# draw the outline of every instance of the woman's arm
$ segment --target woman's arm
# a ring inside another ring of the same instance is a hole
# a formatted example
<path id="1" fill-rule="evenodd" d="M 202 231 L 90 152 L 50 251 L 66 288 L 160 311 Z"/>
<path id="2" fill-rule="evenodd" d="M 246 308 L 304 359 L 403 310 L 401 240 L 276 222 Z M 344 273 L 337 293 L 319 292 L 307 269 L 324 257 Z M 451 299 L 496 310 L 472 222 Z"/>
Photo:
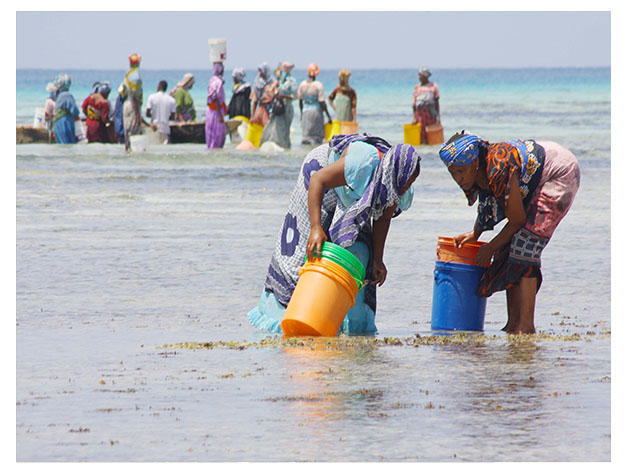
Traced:
<path id="1" fill-rule="evenodd" d="M 383 262 L 383 254 L 390 223 L 396 209 L 396 206 L 392 206 L 386 209 L 381 217 L 373 223 L 373 266 L 374 280 L 369 284 L 377 284 L 382 285 L 386 279 L 387 271 L 385 264 Z"/>
<path id="2" fill-rule="evenodd" d="M 332 121 L 332 119 L 328 110 L 326 106 L 326 102 L 325 101 L 321 101 L 319 102 L 323 112 L 326 113 L 326 114 L 328 118 L 328 122 L 331 123 Z"/>
<path id="3" fill-rule="evenodd" d="M 109 119 L 110 107 L 108 101 L 104 101 L 101 111 L 101 121 L 105 124 L 106 124 L 111 121 Z"/>
<path id="4" fill-rule="evenodd" d="M 257 106 L 257 99 L 255 98 L 253 98 L 252 110 L 251 115 L 251 121 L 252 123 L 252 119 L 255 115 L 255 113 Z"/>
<path id="5" fill-rule="evenodd" d="M 145 123 L 145 122 L 141 115 L 141 109 L 140 111 L 141 106 L 138 99 L 136 97 L 132 96 L 130 98 L 133 109 L 133 111 L 135 115 L 136 123 L 139 124 Z"/>
<path id="6" fill-rule="evenodd" d="M 437 116 L 436 121 L 437 124 L 440 124 L 440 111 L 439 102 L 439 98 L 436 98 L 435 101 L 435 107 Z"/>
<path id="7" fill-rule="evenodd" d="M 72 103 L 70 112 L 71 112 L 75 120 L 80 118 L 80 111 L 74 99 L 72 99 Z"/>
<path id="8" fill-rule="evenodd" d="M 224 118 L 223 117 L 221 104 L 219 98 L 216 97 L 214 101 L 213 102 L 214 106 L 215 106 L 219 116 L 219 122 L 222 123 L 224 122 Z"/>
<path id="9" fill-rule="evenodd" d="M 335 96 L 335 90 L 329 95 L 328 100 L 330 105 L 332 109 L 337 113 L 336 108 L 333 102 L 333 100 Z"/>
<path id="10" fill-rule="evenodd" d="M 526 224 L 527 218 L 519 186 L 519 172 L 517 171 L 511 174 L 509 185 L 509 197 L 507 200 L 505 214 L 508 220 L 506 224 L 503 228 L 490 242 L 479 249 L 476 259 L 477 264 L 484 266 L 489 264 L 493 254 L 501 247 L 511 241 L 514 234 Z"/>
<path id="11" fill-rule="evenodd" d="M 345 158 L 344 154 L 339 160 L 313 173 L 310 179 L 308 194 L 308 205 L 311 229 L 306 249 L 306 253 L 309 260 L 313 258 L 314 248 L 316 251 L 316 256 L 320 257 L 321 248 L 322 244 L 327 240 L 325 232 L 321 224 L 321 208 L 325 190 L 336 187 L 346 185 L 346 180 L 344 174 Z"/>

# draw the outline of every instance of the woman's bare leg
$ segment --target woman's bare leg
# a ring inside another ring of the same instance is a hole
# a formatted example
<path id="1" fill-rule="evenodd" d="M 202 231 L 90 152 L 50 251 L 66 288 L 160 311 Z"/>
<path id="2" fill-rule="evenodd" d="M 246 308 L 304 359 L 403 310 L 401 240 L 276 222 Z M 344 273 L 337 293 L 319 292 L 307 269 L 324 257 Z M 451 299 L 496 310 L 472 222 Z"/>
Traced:
<path id="1" fill-rule="evenodd" d="M 527 277 L 521 279 L 519 286 L 520 290 L 520 319 L 518 325 L 514 330 L 517 333 L 521 333 L 528 334 L 535 333 L 534 319 L 536 295 L 537 291 L 537 277 Z"/>
<path id="2" fill-rule="evenodd" d="M 507 300 L 508 320 L 506 325 L 501 330 L 509 333 L 513 332 L 518 328 L 520 321 L 521 299 L 521 294 L 520 283 L 518 283 L 506 290 Z"/>

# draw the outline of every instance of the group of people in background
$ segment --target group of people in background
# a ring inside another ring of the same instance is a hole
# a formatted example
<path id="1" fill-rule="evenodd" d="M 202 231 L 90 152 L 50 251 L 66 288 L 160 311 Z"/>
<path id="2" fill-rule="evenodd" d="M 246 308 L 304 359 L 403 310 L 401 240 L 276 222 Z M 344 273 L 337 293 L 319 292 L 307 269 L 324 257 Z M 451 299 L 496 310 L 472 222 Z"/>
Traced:
<path id="1" fill-rule="evenodd" d="M 282 61 L 273 72 L 268 62 L 262 62 L 257 69 L 257 74 L 252 85 L 245 81 L 245 71 L 239 67 L 233 70 L 233 89 L 231 99 L 227 110 L 230 118 L 245 117 L 253 124 L 257 124 L 264 127 L 260 143 L 271 142 L 283 148 L 291 148 L 290 130 L 294 115 L 293 101 L 299 99 L 303 144 L 319 145 L 325 141 L 324 113 L 330 123 L 332 119 L 326 106 L 324 87 L 317 77 L 320 73 L 319 65 L 312 63 L 307 67 L 308 77 L 298 85 L 291 73 L 295 65 L 288 61 Z M 329 98 L 329 102 L 336 112 L 338 120 L 355 121 L 357 93 L 348 85 L 350 72 L 343 69 L 339 75 L 340 83 Z"/>
<path id="2" fill-rule="evenodd" d="M 303 144 L 318 145 L 325 142 L 325 115 L 328 122 L 333 122 L 326 104 L 324 85 L 317 79 L 321 70 L 315 62 L 307 66 L 308 77 L 298 85 L 291 73 L 295 64 L 284 60 L 273 70 L 267 62 L 262 62 L 252 83 L 246 82 L 245 69 L 235 68 L 232 73 L 233 86 L 227 107 L 224 84 L 224 63 L 214 62 L 207 92 L 207 107 L 205 117 L 205 136 L 207 148 L 223 148 L 228 130 L 225 119 L 243 118 L 264 128 L 260 144 L 270 141 L 283 148 L 291 148 L 290 132 L 294 116 L 293 102 L 298 98 Z M 168 143 L 171 130 L 169 122 L 188 123 L 196 121 L 196 110 L 189 90 L 196 84 L 193 74 L 187 73 L 168 94 L 166 80 L 160 80 L 156 93 L 149 96 L 145 113 L 150 123 L 142 117 L 143 87 L 140 72 L 141 55 L 134 53 L 129 56 L 129 67 L 118 89 L 118 96 L 113 108 L 108 99 L 111 89 L 110 82 L 94 83 L 91 93 L 81 105 L 86 120 L 87 142 L 123 143 L 129 151 L 131 136 L 141 134 L 145 125 L 158 132 L 160 143 Z M 70 92 L 71 76 L 62 72 L 46 87 L 50 94 L 45 106 L 45 118 L 51 136 L 56 143 L 76 143 L 75 121 L 79 119 L 79 110 Z M 426 144 L 426 126 L 440 122 L 439 93 L 437 84 L 429 80 L 431 72 L 422 66 L 419 70 L 420 83 L 415 86 L 413 97 L 413 124 L 421 123 L 422 139 Z M 357 92 L 349 85 L 350 71 L 343 69 L 339 71 L 339 83 L 328 97 L 329 104 L 335 113 L 337 122 L 357 122 Z"/>
<path id="3" fill-rule="evenodd" d="M 89 143 L 123 143 L 128 151 L 130 147 L 130 136 L 142 134 L 143 126 L 148 126 L 158 133 L 159 141 L 168 144 L 170 132 L 170 121 L 183 122 L 195 122 L 196 112 L 189 90 L 194 85 L 195 79 L 192 74 L 186 74 L 169 93 L 166 93 L 168 85 L 165 80 L 161 80 L 157 87 L 157 92 L 149 96 L 146 106 L 146 115 L 150 120 L 150 124 L 142 117 L 143 93 L 143 85 L 140 73 L 141 55 L 134 53 L 129 56 L 129 67 L 118 89 L 118 96 L 113 108 L 108 98 L 112 88 L 109 82 L 95 82 L 90 93 L 84 101 L 81 108 L 86 120 L 86 138 Z M 74 122 L 80 118 L 80 112 L 72 95 L 69 91 L 72 81 L 70 74 L 61 73 L 46 88 L 50 94 L 46 102 L 44 113 L 46 122 L 52 141 L 62 144 L 72 144 L 77 142 L 77 133 Z"/>

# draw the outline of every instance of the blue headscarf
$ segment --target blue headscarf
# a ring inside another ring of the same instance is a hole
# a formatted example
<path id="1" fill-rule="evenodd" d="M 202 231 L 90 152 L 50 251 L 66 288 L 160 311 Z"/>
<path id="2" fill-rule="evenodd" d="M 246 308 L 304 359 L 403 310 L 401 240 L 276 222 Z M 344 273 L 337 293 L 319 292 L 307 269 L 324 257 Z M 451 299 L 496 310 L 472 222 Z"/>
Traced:
<path id="1" fill-rule="evenodd" d="M 258 68 L 258 74 L 255 79 L 253 85 L 253 90 L 258 101 L 263 94 L 265 88 L 273 79 L 271 75 L 271 68 L 267 62 L 262 62 Z"/>
<path id="2" fill-rule="evenodd" d="M 110 83 L 108 82 L 104 82 L 99 85 L 97 92 L 104 96 L 109 93 L 110 93 L 111 89 Z"/>
<path id="3" fill-rule="evenodd" d="M 71 87 L 72 80 L 70 75 L 65 73 L 60 73 L 54 80 L 54 81 L 50 83 L 46 86 L 46 90 L 51 93 L 55 93 L 55 97 L 62 92 L 69 91 L 70 85 Z"/>
<path id="4" fill-rule="evenodd" d="M 439 152 L 441 160 L 449 167 L 452 165 L 468 165 L 478 158 L 479 154 L 479 145 L 483 142 L 478 136 L 471 134 L 466 134 L 454 141 L 443 145 Z"/>
<path id="5" fill-rule="evenodd" d="M 246 73 L 245 72 L 243 68 L 234 68 L 232 73 L 232 77 L 237 80 L 238 83 L 242 83 L 244 81 Z"/>
<path id="6" fill-rule="evenodd" d="M 343 216 L 334 219 L 329 229 L 329 236 L 333 242 L 345 248 L 350 247 L 356 240 L 360 231 L 371 220 L 378 220 L 386 209 L 392 206 L 396 208 L 401 198 L 400 191 L 406 184 L 410 177 L 420 171 L 420 157 L 415 148 L 407 144 L 400 144 L 391 147 L 387 150 L 373 174 L 370 182 L 361 198 L 350 206 Z"/>

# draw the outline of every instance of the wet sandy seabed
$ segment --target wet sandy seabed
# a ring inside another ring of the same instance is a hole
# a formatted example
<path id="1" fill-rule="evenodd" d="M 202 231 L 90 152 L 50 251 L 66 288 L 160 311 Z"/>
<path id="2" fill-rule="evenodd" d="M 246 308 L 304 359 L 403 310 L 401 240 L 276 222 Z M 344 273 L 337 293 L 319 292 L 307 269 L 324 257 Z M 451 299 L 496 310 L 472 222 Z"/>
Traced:
<path id="1" fill-rule="evenodd" d="M 543 254 L 544 281 L 537 300 L 536 325 L 539 335 L 526 338 L 507 337 L 498 330 L 505 324 L 505 296 L 501 293 L 487 300 L 485 335 L 443 337 L 429 332 L 436 238 L 470 230 L 475 214 L 430 147 L 422 148 L 423 164 L 412 209 L 393 220 L 385 252 L 388 279 L 378 292 L 377 339 L 357 337 L 310 341 L 277 340 L 249 325 L 246 314 L 256 303 L 304 150 L 299 148 L 279 157 L 237 154 L 232 149 L 209 154 L 200 147 L 172 147 L 127 157 L 115 147 L 19 146 L 17 159 L 16 432 L 18 461 L 606 461 L 610 459 L 610 161 L 582 150 L 586 142 L 577 142 L 583 184 L 572 208 Z"/>

